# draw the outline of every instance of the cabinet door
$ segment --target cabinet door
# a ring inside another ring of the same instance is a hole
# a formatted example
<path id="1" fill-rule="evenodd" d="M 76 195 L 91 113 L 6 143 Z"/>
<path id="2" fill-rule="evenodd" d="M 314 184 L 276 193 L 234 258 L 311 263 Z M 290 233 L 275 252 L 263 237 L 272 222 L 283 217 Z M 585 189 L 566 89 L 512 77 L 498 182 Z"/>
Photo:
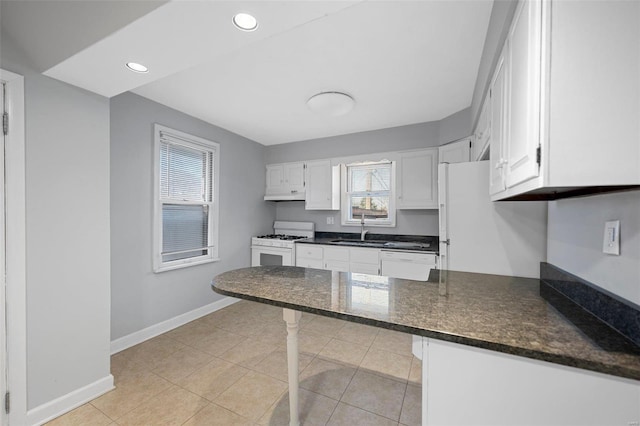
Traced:
<path id="1" fill-rule="evenodd" d="M 322 260 L 320 259 L 312 259 L 300 257 L 296 257 L 296 266 L 300 267 L 309 268 L 320 269 L 324 269 L 324 265 Z"/>
<path id="2" fill-rule="evenodd" d="M 342 261 L 336 260 L 326 260 L 324 265 L 324 269 L 327 270 L 342 272 L 349 272 L 349 262 Z"/>
<path id="3" fill-rule="evenodd" d="M 304 171 L 305 163 L 290 163 L 288 164 L 284 164 L 284 170 L 285 184 L 288 188 L 288 192 L 293 194 L 298 193 L 303 193 L 305 190 L 305 175 Z"/>
<path id="4" fill-rule="evenodd" d="M 323 256 L 323 247 L 325 246 L 310 244 L 301 244 L 295 243 L 296 251 L 296 258 L 298 257 L 302 258 L 319 260 L 322 264 Z"/>
<path id="5" fill-rule="evenodd" d="M 540 117 L 541 35 L 542 3 L 540 0 L 527 0 L 521 2 L 516 11 L 508 39 L 509 73 L 508 83 L 509 113 L 509 123 L 506 140 L 507 144 L 506 183 L 508 188 L 517 184 L 538 176 L 539 168 L 536 155 L 540 140 Z"/>
<path id="6" fill-rule="evenodd" d="M 462 140 L 445 145 L 438 148 L 438 163 L 451 163 L 468 162 L 470 161 L 471 147 L 471 138 L 467 138 Z"/>
<path id="7" fill-rule="evenodd" d="M 325 261 L 338 261 L 349 262 L 349 248 L 345 247 L 328 246 L 324 246 L 323 252 L 325 253 L 323 257 Z"/>
<path id="8" fill-rule="evenodd" d="M 375 248 L 358 248 L 350 247 L 350 261 L 352 262 L 368 264 L 374 265 L 377 267 L 379 264 L 379 254 L 380 250 Z"/>
<path id="9" fill-rule="evenodd" d="M 508 65 L 506 55 L 504 54 L 507 50 L 509 41 L 507 39 L 503 53 L 499 59 L 490 89 L 491 97 L 491 127 L 490 150 L 490 194 L 496 194 L 506 189 L 505 168 L 506 161 L 505 156 L 505 136 L 507 123 L 506 116 L 507 111 L 506 104 L 507 100 L 506 91 L 506 76 Z"/>
<path id="10" fill-rule="evenodd" d="M 340 198 L 339 185 L 339 166 L 332 167 L 330 160 L 307 161 L 306 168 L 305 210 L 339 210 L 340 206 L 339 202 Z"/>
<path id="11" fill-rule="evenodd" d="M 437 178 L 438 148 L 433 148 L 427 150 L 403 152 L 399 156 L 397 177 L 398 175 L 397 189 L 398 193 L 397 200 L 398 209 L 438 209 Z"/>
<path id="12" fill-rule="evenodd" d="M 372 275 L 380 275 L 379 265 L 377 264 L 362 263 L 356 262 L 350 262 L 350 272 L 355 273 L 365 274 Z"/>
<path id="13" fill-rule="evenodd" d="M 480 116 L 474 133 L 475 141 L 472 152 L 472 160 L 476 161 L 480 161 L 487 149 L 491 133 L 491 91 L 490 89 L 484 100 L 481 110 Z"/>
<path id="14" fill-rule="evenodd" d="M 282 194 L 284 191 L 284 170 L 282 164 L 275 164 L 271 165 L 266 165 L 266 185 L 265 194 L 269 195 L 274 194 Z"/>

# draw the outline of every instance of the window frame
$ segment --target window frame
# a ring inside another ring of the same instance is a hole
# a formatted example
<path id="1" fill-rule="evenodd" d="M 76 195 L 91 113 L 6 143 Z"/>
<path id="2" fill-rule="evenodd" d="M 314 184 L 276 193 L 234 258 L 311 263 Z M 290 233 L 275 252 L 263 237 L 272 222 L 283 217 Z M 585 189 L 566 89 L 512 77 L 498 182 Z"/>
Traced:
<path id="1" fill-rule="evenodd" d="M 380 160 L 378 161 L 355 162 L 346 164 L 341 164 L 341 181 L 342 185 L 341 192 L 342 197 L 341 212 L 341 224 L 344 226 L 361 226 L 361 219 L 349 218 L 351 204 L 349 199 L 353 196 L 361 196 L 362 192 L 358 192 L 354 193 L 350 191 L 350 173 L 349 169 L 360 166 L 369 166 L 379 164 L 390 164 L 390 189 L 388 190 L 389 197 L 388 214 L 388 218 L 384 220 L 369 219 L 365 218 L 365 226 L 372 227 L 396 227 L 396 207 L 395 192 L 396 162 L 389 160 Z M 387 191 L 370 191 L 371 195 L 378 193 Z"/>
<path id="2" fill-rule="evenodd" d="M 154 127 L 153 204 L 153 272 L 158 273 L 218 261 L 219 261 L 219 184 L 220 145 L 215 142 L 174 129 L 155 123 Z M 212 200 L 206 201 L 187 201 L 168 198 L 163 198 L 161 194 L 161 173 L 160 157 L 162 133 L 170 139 L 170 143 L 205 152 L 213 153 L 212 170 L 211 177 L 213 184 L 210 190 Z M 207 205 L 209 210 L 206 254 L 178 260 L 162 261 L 163 232 L 162 209 L 163 204 L 202 205 Z"/>

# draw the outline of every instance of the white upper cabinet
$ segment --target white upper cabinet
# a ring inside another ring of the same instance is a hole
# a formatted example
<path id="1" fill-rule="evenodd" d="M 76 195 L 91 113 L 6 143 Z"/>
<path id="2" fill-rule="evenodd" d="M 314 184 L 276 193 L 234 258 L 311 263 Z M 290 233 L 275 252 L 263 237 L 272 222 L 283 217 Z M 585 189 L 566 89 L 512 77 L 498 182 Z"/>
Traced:
<path id="1" fill-rule="evenodd" d="M 465 138 L 457 141 L 449 143 L 438 148 L 438 163 L 452 163 L 469 162 L 471 158 L 471 152 L 472 142 L 471 138 Z"/>
<path id="2" fill-rule="evenodd" d="M 305 210 L 339 210 L 340 206 L 340 171 L 339 166 L 332 166 L 330 160 L 319 160 L 315 161 L 310 161 L 306 163 L 306 183 Z"/>
<path id="3" fill-rule="evenodd" d="M 285 184 L 287 185 L 289 192 L 293 194 L 298 193 L 305 193 L 305 163 L 288 163 L 283 165 L 284 170 Z"/>
<path id="4" fill-rule="evenodd" d="M 437 178 L 438 148 L 424 149 L 426 150 L 400 152 L 398 155 L 397 170 L 397 209 L 438 209 Z"/>
<path id="5" fill-rule="evenodd" d="M 509 65 L 508 69 L 509 73 L 507 96 L 509 115 L 506 137 L 507 145 L 505 170 L 507 187 L 511 187 L 517 184 L 538 176 L 539 168 L 536 158 L 536 153 L 539 143 L 540 119 L 540 83 L 541 25 L 542 3 L 538 1 L 523 1 L 519 5 L 515 13 L 509 34 L 506 52 Z"/>
<path id="6" fill-rule="evenodd" d="M 640 129 L 638 125 L 640 82 L 640 1 L 559 1 L 523 0 L 517 8 L 500 61 L 492 78 L 491 97 L 495 98 L 498 90 L 504 89 L 504 99 L 492 99 L 491 106 L 502 105 L 504 112 L 491 111 L 491 127 L 492 199 L 526 199 L 534 194 L 552 199 L 574 190 L 587 193 L 597 187 L 618 187 L 640 185 Z M 496 135 L 497 128 L 504 132 L 501 137 Z M 505 123 L 495 123 L 496 118 L 503 119 Z"/>
<path id="7" fill-rule="evenodd" d="M 271 164 L 266 166 L 266 177 L 265 200 L 304 200 L 305 196 L 305 163 L 301 162 L 295 163 Z"/>
<path id="8" fill-rule="evenodd" d="M 473 145 L 471 157 L 472 161 L 480 161 L 485 155 L 489 147 L 489 142 L 491 134 L 491 92 L 490 90 L 484 100 L 476 127 L 473 136 Z"/>
<path id="9" fill-rule="evenodd" d="M 272 165 L 266 165 L 266 184 L 265 195 L 269 195 L 280 194 L 284 193 L 285 182 L 284 181 L 284 170 L 282 164 L 276 164 Z"/>
<path id="10" fill-rule="evenodd" d="M 507 118 L 507 85 L 507 73 L 508 65 L 506 52 L 508 48 L 508 39 L 504 49 L 498 61 L 494 75 L 490 87 L 491 118 L 490 119 L 491 124 L 490 149 L 490 194 L 495 194 L 506 190 L 506 176 L 504 171 L 504 167 L 506 163 L 506 146 L 505 141 Z"/>

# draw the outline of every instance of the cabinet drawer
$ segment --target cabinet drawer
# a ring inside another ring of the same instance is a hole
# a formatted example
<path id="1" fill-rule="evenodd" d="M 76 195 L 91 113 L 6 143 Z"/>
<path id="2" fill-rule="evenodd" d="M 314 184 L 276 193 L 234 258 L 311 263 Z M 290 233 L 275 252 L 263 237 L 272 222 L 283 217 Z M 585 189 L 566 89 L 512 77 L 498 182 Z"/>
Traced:
<path id="1" fill-rule="evenodd" d="M 336 260 L 340 261 L 349 262 L 349 248 L 329 246 L 325 246 L 323 250 L 324 250 L 324 257 L 325 261 L 328 260 Z"/>
<path id="2" fill-rule="evenodd" d="M 383 250 L 380 255 L 383 262 L 388 260 L 398 262 L 414 263 L 427 264 L 431 266 L 436 266 L 436 255 L 433 253 L 420 253 L 416 252 L 396 251 L 389 251 Z"/>
<path id="3" fill-rule="evenodd" d="M 316 246 L 308 244 L 296 244 L 296 257 L 316 259 L 322 260 L 323 256 L 323 250 L 322 246 Z"/>
<path id="4" fill-rule="evenodd" d="M 345 261 L 335 260 L 326 260 L 324 265 L 324 269 L 334 271 L 345 272 L 349 272 L 349 263 Z"/>
<path id="5" fill-rule="evenodd" d="M 350 269 L 352 273 L 357 273 L 373 275 L 379 275 L 379 268 L 378 264 L 362 263 L 356 263 L 352 262 L 350 265 Z"/>
<path id="6" fill-rule="evenodd" d="M 315 259 L 300 257 L 299 256 L 296 260 L 296 266 L 308 268 L 323 269 L 323 264 L 322 259 Z"/>
<path id="7" fill-rule="evenodd" d="M 350 261 L 355 263 L 374 264 L 377 266 L 379 262 L 379 250 L 375 249 L 359 248 L 350 248 Z"/>

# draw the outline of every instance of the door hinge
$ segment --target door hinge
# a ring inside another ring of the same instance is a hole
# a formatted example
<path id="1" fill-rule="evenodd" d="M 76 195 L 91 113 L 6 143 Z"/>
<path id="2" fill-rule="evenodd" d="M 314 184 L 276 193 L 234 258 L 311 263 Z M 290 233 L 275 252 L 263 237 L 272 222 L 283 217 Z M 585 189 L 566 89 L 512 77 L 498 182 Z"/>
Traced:
<path id="1" fill-rule="evenodd" d="M 7 112 L 4 112 L 3 114 L 2 121 L 3 133 L 5 136 L 8 135 L 9 120 L 9 116 Z"/>
<path id="2" fill-rule="evenodd" d="M 8 392 L 6 392 L 5 397 L 5 411 L 8 415 L 10 411 L 10 393 Z"/>
<path id="3" fill-rule="evenodd" d="M 541 163 L 541 146 L 538 146 L 536 150 L 536 161 L 538 165 L 539 167 Z"/>

